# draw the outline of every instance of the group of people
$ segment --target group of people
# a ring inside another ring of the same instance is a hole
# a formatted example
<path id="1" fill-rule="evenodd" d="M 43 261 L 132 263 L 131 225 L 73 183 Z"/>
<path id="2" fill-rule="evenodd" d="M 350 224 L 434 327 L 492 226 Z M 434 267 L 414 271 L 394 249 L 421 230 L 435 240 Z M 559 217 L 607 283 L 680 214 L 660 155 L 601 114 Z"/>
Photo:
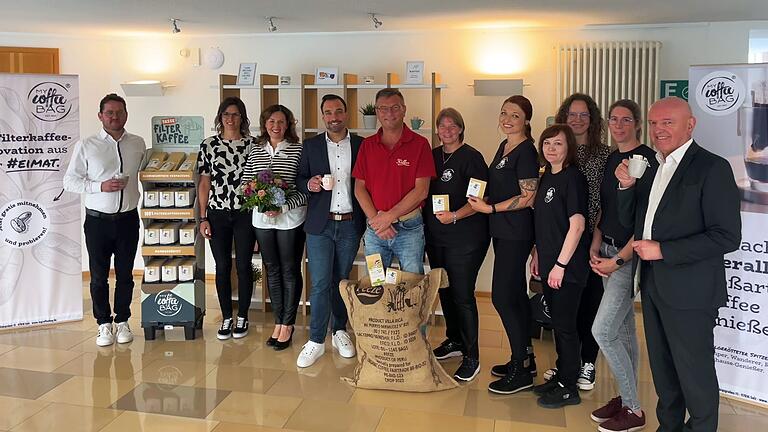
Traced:
<path id="1" fill-rule="evenodd" d="M 218 133 L 202 142 L 199 155 L 199 231 L 210 243 L 216 265 L 216 285 L 223 317 L 217 338 L 241 338 L 248 334 L 248 312 L 253 287 L 251 259 L 256 241 L 262 254 L 276 327 L 266 343 L 279 351 L 291 345 L 302 286 L 301 261 L 305 243 L 309 262 L 312 308 L 309 339 L 297 358 L 297 367 L 310 367 L 323 355 L 330 321 L 333 348 L 343 357 L 354 357 L 355 347 L 347 331 L 347 315 L 337 284 L 349 275 L 362 238 L 366 255 L 379 253 L 387 268 L 396 256 L 401 270 L 423 274 L 425 251 L 432 268 L 446 268 L 450 286 L 439 293 L 446 324 L 446 340 L 433 351 L 438 359 L 463 357 L 454 377 L 469 382 L 479 374 L 478 313 L 474 292 L 477 276 L 490 244 L 494 247 L 492 302 L 501 319 L 512 351 L 509 363 L 492 366 L 489 392 L 509 394 L 533 388 L 541 407 L 554 408 L 580 403 L 579 390 L 594 389 L 596 357 L 600 349 L 614 376 L 619 395 L 591 414 L 601 431 L 635 431 L 647 423 L 638 394 L 638 343 L 634 315 L 636 284 L 643 293 L 644 326 L 653 377 L 659 397 L 656 414 L 663 430 L 717 430 L 718 389 L 714 366 L 713 330 L 718 307 L 726 300 L 722 255 L 737 248 L 740 240 L 739 197 L 728 162 L 699 147 L 691 138 L 696 121 L 685 101 L 672 97 L 655 102 L 648 113 L 649 135 L 657 151 L 640 142 L 643 115 L 637 103 L 624 99 L 611 104 L 605 120 L 591 96 L 574 93 L 561 104 L 553 123 L 535 140 L 530 126 L 534 108 L 528 99 L 518 94 L 503 101 L 497 125 L 505 137 L 488 166 L 480 152 L 463 141 L 466 129 L 461 113 L 451 107 L 441 110 L 435 122 L 441 146 L 430 150 L 429 142 L 404 124 L 406 104 L 400 91 L 389 88 L 378 91 L 374 102 L 381 129 L 365 139 L 349 132 L 346 101 L 334 94 L 323 96 L 320 108 L 327 131 L 300 143 L 292 111 L 281 105 L 270 106 L 259 115 L 259 136 L 251 137 L 245 104 L 237 97 L 223 100 L 214 119 Z M 78 144 L 65 179 L 66 189 L 86 194 L 86 241 L 89 253 L 94 314 L 99 324 L 98 345 L 114 343 L 107 284 L 110 255 L 115 254 L 117 343 L 132 340 L 127 322 L 133 281 L 130 270 L 137 243 L 137 184 L 111 178 L 118 171 L 137 174 L 145 143 L 125 130 L 126 102 L 114 94 L 101 101 L 99 116 L 105 129 Z M 540 279 L 552 319 L 557 357 L 556 367 L 545 371 L 543 384 L 533 386 L 537 372 L 533 348 L 527 274 Z M 281 210 L 271 212 L 243 211 L 240 186 L 267 168 L 291 185 Z M 230 276 L 234 243 L 239 297 L 237 316 L 233 312 Z M 488 182 L 485 197 L 466 197 L 470 177 Z M 649 167 L 640 178 L 629 176 L 628 158 L 643 157 Z M 449 209 L 433 212 L 432 195 L 448 195 Z"/>

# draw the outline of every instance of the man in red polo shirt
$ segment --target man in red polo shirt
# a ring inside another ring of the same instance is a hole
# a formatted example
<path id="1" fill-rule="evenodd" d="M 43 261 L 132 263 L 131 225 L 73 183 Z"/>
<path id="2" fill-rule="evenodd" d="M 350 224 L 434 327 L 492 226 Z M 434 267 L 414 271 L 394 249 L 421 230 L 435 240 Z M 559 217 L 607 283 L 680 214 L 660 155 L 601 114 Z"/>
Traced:
<path id="1" fill-rule="evenodd" d="M 364 240 L 366 255 L 380 253 L 385 267 L 390 267 L 393 253 L 398 259 L 402 271 L 423 274 L 423 262 L 425 241 L 421 208 L 428 194 L 430 179 L 436 176 L 429 142 L 422 136 L 410 130 L 403 122 L 406 112 L 403 96 L 398 89 L 387 88 L 379 91 L 376 96 L 376 113 L 381 126 L 377 133 L 363 141 L 352 174 L 355 179 L 355 195 L 368 220 Z"/>

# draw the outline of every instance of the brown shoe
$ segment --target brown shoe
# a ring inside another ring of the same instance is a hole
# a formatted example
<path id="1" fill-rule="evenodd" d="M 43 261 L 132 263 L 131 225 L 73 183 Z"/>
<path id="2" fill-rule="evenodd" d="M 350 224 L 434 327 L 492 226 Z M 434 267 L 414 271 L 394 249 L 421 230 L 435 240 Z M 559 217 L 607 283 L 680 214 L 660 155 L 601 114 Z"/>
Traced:
<path id="1" fill-rule="evenodd" d="M 633 432 L 641 430 L 645 427 L 646 423 L 644 412 L 642 412 L 641 416 L 637 416 L 632 410 L 626 407 L 623 407 L 622 411 L 614 417 L 599 425 L 598 430 L 602 432 Z"/>
<path id="2" fill-rule="evenodd" d="M 621 397 L 617 396 L 609 401 L 607 404 L 597 409 L 591 413 L 591 419 L 598 423 L 602 423 L 612 418 L 617 415 L 621 411 L 623 406 Z"/>

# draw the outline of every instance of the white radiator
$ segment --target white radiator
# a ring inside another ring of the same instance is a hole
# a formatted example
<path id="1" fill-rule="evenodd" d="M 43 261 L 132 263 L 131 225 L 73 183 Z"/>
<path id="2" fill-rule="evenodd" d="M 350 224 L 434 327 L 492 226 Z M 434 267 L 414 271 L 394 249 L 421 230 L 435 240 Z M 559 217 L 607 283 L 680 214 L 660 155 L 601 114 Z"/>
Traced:
<path id="1" fill-rule="evenodd" d="M 569 94 L 580 92 L 591 95 L 600 108 L 603 115 L 607 117 L 606 111 L 613 102 L 619 99 L 632 99 L 640 105 L 644 121 L 649 107 L 659 97 L 659 60 L 662 43 L 657 41 L 618 41 L 614 42 L 595 42 L 562 44 L 557 47 L 557 76 L 556 93 L 558 106 Z M 645 124 L 643 126 L 643 138 L 647 137 Z"/>

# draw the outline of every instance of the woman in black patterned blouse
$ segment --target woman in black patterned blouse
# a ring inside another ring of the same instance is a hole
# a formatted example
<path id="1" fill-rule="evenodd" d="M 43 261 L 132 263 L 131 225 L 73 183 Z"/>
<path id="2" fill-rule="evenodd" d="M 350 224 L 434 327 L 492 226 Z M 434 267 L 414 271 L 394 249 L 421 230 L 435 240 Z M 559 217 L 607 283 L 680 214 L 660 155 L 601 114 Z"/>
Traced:
<path id="1" fill-rule="evenodd" d="M 606 131 L 600 110 L 591 96 L 580 93 L 574 93 L 563 101 L 556 115 L 556 123 L 565 123 L 573 130 L 577 144 L 577 159 L 579 170 L 588 180 L 588 215 L 587 226 L 589 238 L 592 236 L 600 210 L 600 187 L 606 162 L 610 149 L 606 143 Z M 593 272 L 589 272 L 588 280 L 580 301 L 578 315 L 578 328 L 581 345 L 581 358 L 582 364 L 577 384 L 580 390 L 593 390 L 596 374 L 595 364 L 599 347 L 590 331 L 603 295 L 603 285 L 601 277 Z M 596 255 L 600 251 L 592 251 Z M 545 373 L 545 378 L 550 374 Z"/>
<path id="2" fill-rule="evenodd" d="M 251 211 L 241 211 L 242 202 L 237 192 L 252 142 L 249 132 L 249 121 L 244 103 L 237 97 L 228 97 L 220 104 L 215 120 L 217 135 L 206 138 L 201 144 L 198 158 L 199 172 L 198 198 L 200 211 L 200 234 L 209 240 L 216 266 L 216 287 L 222 314 L 222 323 L 217 335 L 219 340 L 245 337 L 248 331 L 248 314 L 253 288 L 251 261 L 255 240 L 251 224 Z M 237 320 L 233 321 L 232 293 L 231 284 L 232 248 L 234 238 L 239 299 Z"/>
<path id="3" fill-rule="evenodd" d="M 271 304 L 276 323 L 272 336 L 267 340 L 267 344 L 277 350 L 288 348 L 292 339 L 296 315 L 303 285 L 301 266 L 305 240 L 303 225 L 306 215 L 307 196 L 292 187 L 286 195 L 286 202 L 279 211 L 253 212 L 253 224 L 266 270 Z M 260 133 L 249 155 L 243 178 L 244 182 L 251 180 L 261 171 L 269 169 L 290 186 L 294 186 L 303 147 L 295 131 L 295 119 L 291 111 L 283 105 L 272 105 L 262 112 L 260 118 Z"/>

